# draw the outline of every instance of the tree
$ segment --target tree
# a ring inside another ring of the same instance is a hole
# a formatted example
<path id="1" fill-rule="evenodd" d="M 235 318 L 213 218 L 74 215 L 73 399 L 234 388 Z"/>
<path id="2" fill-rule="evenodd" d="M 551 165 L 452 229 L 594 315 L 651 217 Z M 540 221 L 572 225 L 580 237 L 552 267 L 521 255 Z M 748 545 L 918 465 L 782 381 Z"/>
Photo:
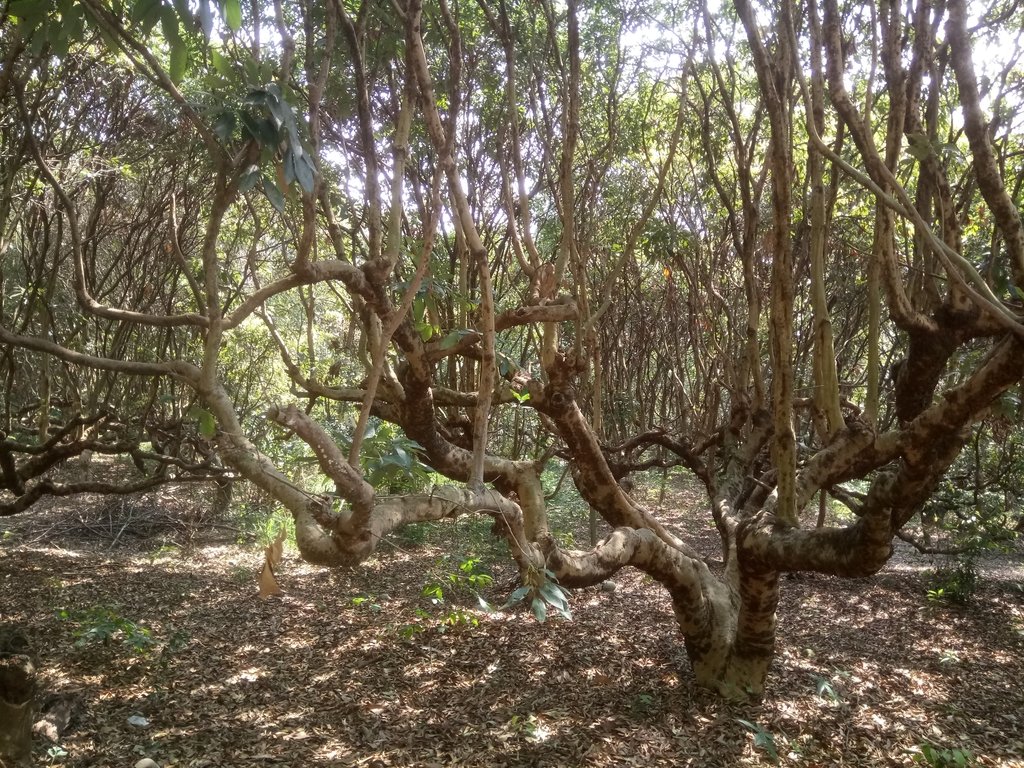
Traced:
<path id="1" fill-rule="evenodd" d="M 522 572 L 520 596 L 561 607 L 565 590 L 599 583 L 627 565 L 647 573 L 669 592 L 696 680 L 730 697 L 761 693 L 774 652 L 780 574 L 802 570 L 855 578 L 876 573 L 959 454 L 972 428 L 1023 376 L 1024 232 L 1020 217 L 1019 59 L 977 76 L 971 47 L 1021 23 L 999 2 L 970 19 L 962 0 L 939 6 L 754 5 L 744 0 L 714 16 L 707 9 L 629 1 L 555 4 L 275 0 L 273 4 L 11 0 L 6 7 L 0 94 L 10 155 L 0 215 L 4 275 L 28 301 L 4 299 L 0 338 L 9 372 L 28 365 L 42 384 L 39 399 L 7 389 L 7 429 L 35 418 L 37 447 L 53 441 L 53 371 L 104 382 L 139 435 L 167 392 L 179 425 L 192 424 L 215 461 L 264 490 L 292 513 L 301 556 L 326 566 L 357 565 L 396 527 L 468 514 L 490 515 Z M 684 466 L 705 488 L 722 547 L 722 572 L 623 490 L 628 473 L 647 466 Z M 555 455 L 567 460 L 580 496 L 615 530 L 586 552 L 564 549 L 549 532 L 539 474 Z M 405 435 L 401 462 L 417 461 L 457 483 L 383 497 L 367 479 L 366 434 L 371 423 L 392 423 Z M 321 474 L 304 486 L 273 460 L 261 412 L 314 455 Z M 820 513 L 830 495 L 851 507 L 857 522 L 829 528 Z M 273 349 L 290 394 L 249 364 Z M 27 489 L 47 482 L 8 463 Z"/>

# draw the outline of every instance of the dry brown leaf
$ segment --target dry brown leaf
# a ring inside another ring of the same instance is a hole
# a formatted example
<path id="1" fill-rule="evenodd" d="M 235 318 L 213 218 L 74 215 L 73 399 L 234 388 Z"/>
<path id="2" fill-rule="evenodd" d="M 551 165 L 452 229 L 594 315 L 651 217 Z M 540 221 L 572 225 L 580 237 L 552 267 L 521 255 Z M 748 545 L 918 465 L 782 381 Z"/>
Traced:
<path id="1" fill-rule="evenodd" d="M 272 568 L 276 568 L 281 562 L 283 555 L 283 548 L 286 537 L 286 533 L 283 528 L 277 537 L 266 550 L 267 559 Z"/>
<path id="2" fill-rule="evenodd" d="M 273 569 L 270 563 L 269 546 L 267 558 L 259 578 L 259 594 L 261 598 L 265 599 L 273 595 L 281 594 L 282 592 L 275 577 Z"/>

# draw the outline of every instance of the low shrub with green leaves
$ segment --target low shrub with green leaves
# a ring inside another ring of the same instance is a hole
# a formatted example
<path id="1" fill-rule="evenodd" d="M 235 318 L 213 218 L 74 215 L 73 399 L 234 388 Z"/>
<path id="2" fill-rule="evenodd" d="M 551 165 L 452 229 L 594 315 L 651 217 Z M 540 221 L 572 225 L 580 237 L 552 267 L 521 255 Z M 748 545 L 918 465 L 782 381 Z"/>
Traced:
<path id="1" fill-rule="evenodd" d="M 493 576 L 481 569 L 481 558 L 470 556 L 461 560 L 456 568 L 425 584 L 422 591 L 423 596 L 429 598 L 434 605 L 440 605 L 446 603 L 446 593 L 449 601 L 454 597 L 471 597 L 485 610 L 491 609 L 479 592 L 493 584 Z"/>
<path id="2" fill-rule="evenodd" d="M 938 747 L 926 742 L 914 748 L 913 753 L 913 759 L 915 763 L 926 765 L 932 768 L 963 768 L 974 764 L 974 759 L 972 754 L 969 750 L 957 748 L 946 748 Z"/>
<path id="3" fill-rule="evenodd" d="M 979 576 L 974 559 L 970 557 L 961 557 L 954 568 L 938 569 L 932 573 L 927 594 L 929 601 L 942 601 L 960 604 L 966 604 L 972 601 L 978 586 Z"/>
<path id="4" fill-rule="evenodd" d="M 62 608 L 56 613 L 59 619 L 73 622 L 77 625 L 73 632 L 76 648 L 82 648 L 95 643 L 109 645 L 113 642 L 118 642 L 138 653 L 147 653 L 156 642 L 151 629 L 122 616 L 112 606 L 94 606 L 84 611 L 74 612 Z"/>

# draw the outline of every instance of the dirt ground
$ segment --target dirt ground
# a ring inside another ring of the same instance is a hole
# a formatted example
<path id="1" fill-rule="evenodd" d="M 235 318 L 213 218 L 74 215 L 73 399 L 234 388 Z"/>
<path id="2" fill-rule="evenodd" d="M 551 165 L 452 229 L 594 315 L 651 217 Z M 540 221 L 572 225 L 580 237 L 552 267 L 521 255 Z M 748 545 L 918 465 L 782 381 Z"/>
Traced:
<path id="1" fill-rule="evenodd" d="M 514 572 L 477 524 L 457 523 L 426 533 L 415 529 L 381 546 L 379 554 L 359 570 L 318 570 L 288 553 L 278 575 L 284 595 L 261 601 L 255 592 L 263 553 L 258 543 L 237 544 L 231 526 L 212 527 L 201 518 L 186 527 L 168 499 L 153 495 L 133 500 L 85 500 L 0 522 L 0 622 L 21 625 L 38 656 L 45 691 L 76 694 L 82 706 L 59 744 L 37 743 L 37 765 L 130 766 L 145 757 L 167 766 L 695 766 L 769 765 L 832 766 L 956 765 L 959 756 L 983 766 L 1024 766 L 1024 566 L 1019 555 L 981 559 L 977 594 L 964 606 L 927 599 L 937 564 L 906 549 L 876 578 L 847 581 L 815 576 L 786 578 L 780 611 L 779 652 L 766 697 L 758 704 L 731 705 L 694 686 L 665 594 L 641 573 L 623 571 L 616 578 L 614 592 L 593 588 L 572 594 L 572 621 L 552 617 L 540 625 L 528 612 L 480 610 L 466 574 L 489 573 L 495 582 L 475 591 L 497 605 L 515 588 Z M 686 499 L 668 500 L 670 522 L 713 551 L 711 532 Z M 431 584 L 442 588 L 443 600 L 435 605 L 429 597 Z M 467 571 L 458 567 L 469 555 L 481 558 Z"/>

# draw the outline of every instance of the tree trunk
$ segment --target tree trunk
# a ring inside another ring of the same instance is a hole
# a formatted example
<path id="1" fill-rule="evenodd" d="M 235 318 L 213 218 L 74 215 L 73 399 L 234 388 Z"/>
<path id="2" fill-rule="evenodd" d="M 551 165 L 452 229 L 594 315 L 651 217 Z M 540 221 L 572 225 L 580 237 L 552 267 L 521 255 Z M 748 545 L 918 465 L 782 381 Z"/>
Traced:
<path id="1" fill-rule="evenodd" d="M 36 686 L 36 670 L 30 656 L 19 653 L 5 653 L 0 647 L 0 766 L 29 765 L 32 746 L 32 731 Z"/>
<path id="2" fill-rule="evenodd" d="M 779 592 L 777 573 L 740 573 L 738 594 L 721 584 L 711 587 L 706 580 L 704 586 L 706 619 L 695 624 L 690 616 L 677 611 L 688 657 L 697 683 L 731 699 L 757 698 L 763 693 L 766 679 L 775 651 L 776 613 Z"/>

